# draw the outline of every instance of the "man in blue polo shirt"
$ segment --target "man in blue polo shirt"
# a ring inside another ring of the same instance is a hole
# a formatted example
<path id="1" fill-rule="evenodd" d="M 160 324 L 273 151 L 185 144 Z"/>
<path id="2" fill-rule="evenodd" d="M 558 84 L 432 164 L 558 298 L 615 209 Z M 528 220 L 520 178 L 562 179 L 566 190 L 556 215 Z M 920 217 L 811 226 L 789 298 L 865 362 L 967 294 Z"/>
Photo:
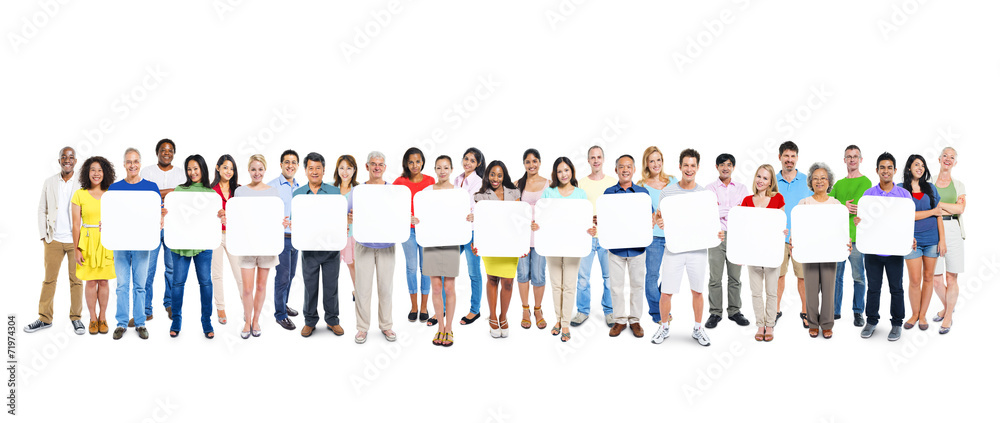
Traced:
<path id="1" fill-rule="evenodd" d="M 880 297 L 884 270 L 891 296 L 890 304 L 891 328 L 888 338 L 889 341 L 896 341 L 901 337 L 903 317 L 905 313 L 903 280 L 904 256 L 889 256 L 873 254 L 864 254 L 864 266 L 868 280 L 867 301 L 865 310 L 866 316 L 866 323 L 861 333 L 861 338 L 870 338 L 873 334 L 879 319 Z M 907 199 L 911 197 L 908 191 L 892 182 L 896 171 L 894 158 L 890 153 L 886 152 L 879 156 L 877 170 L 879 177 L 879 184 L 865 191 L 863 196 L 873 196 L 903 198 Z M 855 225 L 859 224 L 861 219 L 855 216 Z M 916 241 L 914 237 L 913 248 L 916 249 Z"/>
<path id="2" fill-rule="evenodd" d="M 285 235 L 284 248 L 279 257 L 279 264 L 276 268 L 274 283 L 274 299 L 275 309 L 274 316 L 279 325 L 288 330 L 295 330 L 295 325 L 288 316 L 297 316 L 299 312 L 287 306 L 291 281 L 294 277 L 298 258 L 298 251 L 291 245 L 291 228 L 285 228 Z M 294 176 L 297 171 L 299 163 L 299 155 L 293 150 L 287 150 L 282 153 L 280 165 L 281 175 L 267 184 L 276 188 L 284 204 L 284 214 L 287 218 L 291 213 L 291 201 L 294 191 L 299 188 L 299 184 L 295 181 Z"/>
<path id="3" fill-rule="evenodd" d="M 779 146 L 779 158 L 782 168 L 777 179 L 778 190 L 785 200 L 786 226 L 787 233 L 785 237 L 786 246 L 783 260 L 779 275 L 777 290 L 778 310 L 777 317 L 781 317 L 781 301 L 785 285 L 785 278 L 790 262 L 797 278 L 797 287 L 802 307 L 800 314 L 804 327 L 808 328 L 808 324 L 805 318 L 806 309 L 804 275 L 803 266 L 791 257 L 791 245 L 789 241 L 791 226 L 791 214 L 794 207 L 803 199 L 814 194 L 807 184 L 807 176 L 796 170 L 799 149 L 793 141 L 786 141 Z"/>
<path id="4" fill-rule="evenodd" d="M 610 275 L 610 286 L 613 314 L 615 323 L 610 330 L 609 336 L 614 337 L 620 335 L 627 325 L 632 331 L 635 337 L 643 337 L 643 331 L 639 323 L 643 310 L 643 303 L 645 295 L 645 247 L 632 248 L 609 249 Z M 643 193 L 649 195 L 648 189 L 632 184 L 632 178 L 635 169 L 634 158 L 629 155 L 623 155 L 616 160 L 616 172 L 619 180 L 617 184 L 606 189 L 603 194 Z M 624 291 L 624 281 L 626 270 L 629 276 L 630 284 L 630 308 L 626 314 Z M 651 215 L 650 228 L 653 223 L 653 208 L 651 199 L 650 206 Z"/>
<path id="5" fill-rule="evenodd" d="M 145 327 L 146 315 L 146 283 L 149 272 L 150 251 L 123 251 L 119 250 L 114 252 L 115 273 L 117 277 L 116 298 L 116 314 L 117 326 L 113 334 L 113 340 L 121 339 L 128 327 L 136 327 L 136 332 L 141 339 L 148 339 L 148 332 Z M 150 191 L 159 195 L 160 191 L 157 184 L 140 177 L 141 159 L 139 151 L 134 148 L 128 148 L 124 155 L 125 178 L 108 186 L 110 191 Z M 129 286 L 131 282 L 132 288 L 132 319 L 129 318 Z"/>

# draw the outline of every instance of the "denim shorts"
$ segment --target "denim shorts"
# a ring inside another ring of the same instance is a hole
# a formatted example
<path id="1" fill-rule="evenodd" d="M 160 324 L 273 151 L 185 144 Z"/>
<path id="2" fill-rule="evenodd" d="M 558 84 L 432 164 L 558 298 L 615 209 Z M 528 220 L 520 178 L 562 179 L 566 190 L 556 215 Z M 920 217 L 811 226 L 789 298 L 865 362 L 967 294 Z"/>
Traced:
<path id="1" fill-rule="evenodd" d="M 918 245 L 916 249 L 903 258 L 907 260 L 912 259 L 916 259 L 922 257 L 926 257 L 935 258 L 939 257 L 938 248 L 938 244 L 923 246 Z"/>
<path id="2" fill-rule="evenodd" d="M 528 255 L 518 261 L 516 278 L 518 283 L 531 282 L 531 286 L 545 286 L 545 272 L 546 262 L 545 257 L 538 254 L 533 246 Z"/>

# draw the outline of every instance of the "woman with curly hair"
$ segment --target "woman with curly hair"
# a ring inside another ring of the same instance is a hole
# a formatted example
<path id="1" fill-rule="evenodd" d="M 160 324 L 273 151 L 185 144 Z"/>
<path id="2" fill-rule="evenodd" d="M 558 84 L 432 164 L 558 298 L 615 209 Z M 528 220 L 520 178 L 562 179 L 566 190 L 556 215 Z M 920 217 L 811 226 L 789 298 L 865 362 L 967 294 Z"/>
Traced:
<path id="1" fill-rule="evenodd" d="M 93 335 L 99 333 L 105 334 L 109 331 L 106 316 L 109 294 L 108 279 L 116 279 L 113 251 L 106 249 L 101 243 L 100 223 L 101 219 L 101 199 L 115 179 L 115 172 L 111 163 L 102 156 L 94 156 L 84 162 L 80 176 L 81 189 L 76 191 L 72 197 L 73 235 L 74 243 L 77 247 L 76 262 L 76 274 L 79 279 L 85 281 L 85 297 L 90 314 L 89 333 Z"/>

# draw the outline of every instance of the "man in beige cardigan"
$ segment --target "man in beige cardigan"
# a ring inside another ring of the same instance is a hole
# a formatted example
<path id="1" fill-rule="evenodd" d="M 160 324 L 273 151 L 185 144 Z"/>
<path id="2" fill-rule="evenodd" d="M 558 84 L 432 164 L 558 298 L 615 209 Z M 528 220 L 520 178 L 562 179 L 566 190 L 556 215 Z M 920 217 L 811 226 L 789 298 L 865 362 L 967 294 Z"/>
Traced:
<path id="1" fill-rule="evenodd" d="M 64 256 L 67 261 L 67 272 L 69 277 L 71 302 L 69 315 L 76 334 L 83 335 L 86 328 L 80 320 L 82 311 L 83 284 L 76 276 L 76 249 L 73 243 L 70 201 L 74 192 L 80 188 L 79 182 L 75 177 L 75 166 L 77 162 L 74 148 L 64 147 L 60 152 L 58 162 L 60 166 L 60 172 L 45 181 L 38 207 L 38 226 L 40 238 L 44 245 L 44 260 L 45 274 L 39 302 L 39 318 L 24 328 L 25 332 L 32 332 L 51 327 L 53 315 L 53 301 L 58 275 Z"/>

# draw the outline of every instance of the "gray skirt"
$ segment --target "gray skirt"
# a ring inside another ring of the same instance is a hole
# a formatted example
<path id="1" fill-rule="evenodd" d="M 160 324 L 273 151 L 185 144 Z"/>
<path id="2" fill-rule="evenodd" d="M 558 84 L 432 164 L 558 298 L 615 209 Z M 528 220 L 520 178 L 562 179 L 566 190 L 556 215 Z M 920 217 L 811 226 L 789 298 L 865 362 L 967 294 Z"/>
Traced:
<path id="1" fill-rule="evenodd" d="M 442 247 L 423 247 L 423 265 L 422 274 L 431 277 L 457 277 L 459 273 L 460 261 L 460 246 L 444 246 Z"/>

